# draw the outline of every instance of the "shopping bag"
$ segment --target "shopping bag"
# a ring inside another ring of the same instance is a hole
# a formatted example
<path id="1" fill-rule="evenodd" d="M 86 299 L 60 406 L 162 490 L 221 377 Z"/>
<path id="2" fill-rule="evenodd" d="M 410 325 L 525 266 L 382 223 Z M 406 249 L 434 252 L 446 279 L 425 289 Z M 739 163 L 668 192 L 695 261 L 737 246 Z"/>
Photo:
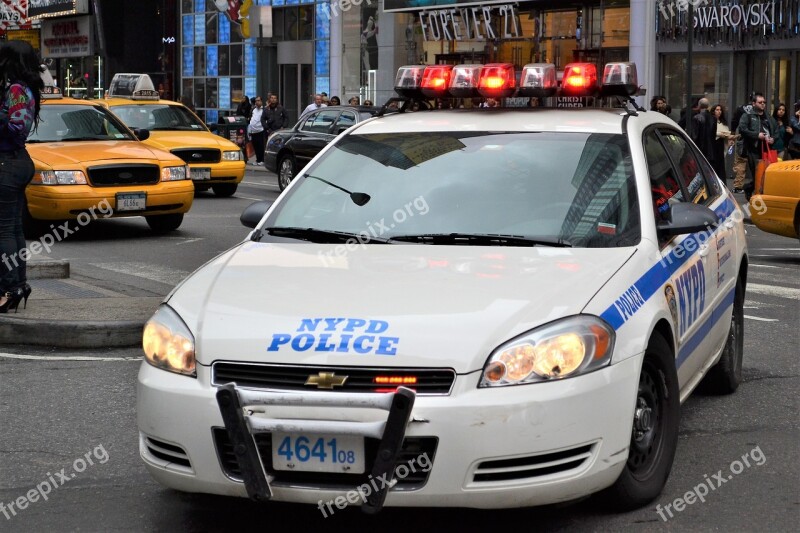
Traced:
<path id="1" fill-rule="evenodd" d="M 765 173 L 770 163 L 765 159 L 762 158 L 756 161 L 754 176 L 754 194 L 763 194 Z"/>
<path id="2" fill-rule="evenodd" d="M 778 154 L 777 150 L 770 149 L 768 144 L 762 141 L 762 155 L 761 159 L 767 161 L 767 165 L 778 162 Z"/>
<path id="3" fill-rule="evenodd" d="M 245 153 L 248 161 L 250 159 L 255 155 L 255 150 L 252 142 L 247 142 L 245 148 Z"/>

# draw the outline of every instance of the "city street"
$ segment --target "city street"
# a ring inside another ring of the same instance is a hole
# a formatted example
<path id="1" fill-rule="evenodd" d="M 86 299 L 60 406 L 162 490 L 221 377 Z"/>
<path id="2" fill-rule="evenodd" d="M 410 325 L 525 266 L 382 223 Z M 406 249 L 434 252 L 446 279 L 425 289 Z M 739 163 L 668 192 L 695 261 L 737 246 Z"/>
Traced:
<path id="1" fill-rule="evenodd" d="M 136 378 L 141 359 L 139 348 L 66 352 L 21 346 L 0 346 L 0 505 L 0 531 L 227 531 L 256 529 L 268 531 L 488 531 L 506 524 L 528 524 L 527 531 L 643 531 L 657 529 L 680 531 L 793 531 L 800 520 L 800 361 L 796 355 L 800 341 L 800 247 L 798 241 L 765 233 L 747 223 L 750 265 L 745 306 L 745 339 L 744 382 L 732 396 L 712 396 L 697 390 L 682 407 L 679 442 L 672 473 L 663 494 L 653 503 L 628 514 L 610 514 L 596 498 L 566 505 L 504 511 L 453 509 L 386 509 L 378 516 L 367 516 L 354 506 L 325 518 L 316 507 L 284 504 L 257 504 L 243 499 L 187 494 L 165 489 L 149 477 L 139 457 L 135 407 Z M 73 278 L 128 294 L 161 296 L 200 265 L 244 239 L 248 230 L 238 222 L 240 213 L 250 202 L 278 197 L 276 175 L 250 167 L 235 196 L 221 199 L 209 192 L 198 194 L 179 231 L 155 237 L 142 219 L 106 220 L 84 228 L 53 248 L 50 258 L 69 260 Z M 7 506 L 44 482 L 53 487 L 46 497 L 9 510 Z M 700 484 L 714 484 L 700 500 L 686 495 Z M 34 293 L 28 306 L 37 305 Z M 266 277 L 262 283 L 279 283 Z"/>

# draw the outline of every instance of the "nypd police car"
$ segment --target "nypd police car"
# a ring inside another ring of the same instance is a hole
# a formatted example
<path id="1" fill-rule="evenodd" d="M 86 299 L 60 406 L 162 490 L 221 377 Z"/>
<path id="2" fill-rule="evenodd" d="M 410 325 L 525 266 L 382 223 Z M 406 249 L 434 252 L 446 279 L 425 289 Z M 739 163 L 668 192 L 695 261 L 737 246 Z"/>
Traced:
<path id="1" fill-rule="evenodd" d="M 178 490 L 313 504 L 327 516 L 344 501 L 373 513 L 385 506 L 507 508 L 563 502 L 598 492 L 620 510 L 645 505 L 662 491 L 675 457 L 681 404 L 699 384 L 719 393 L 733 393 L 742 379 L 743 306 L 748 264 L 741 209 L 685 133 L 668 118 L 621 102 L 637 89 L 633 64 L 608 64 L 599 79 L 593 64 L 568 65 L 559 89 L 553 65 L 530 64 L 517 77 L 511 65 L 404 67 L 397 75 L 396 90 L 406 98 L 494 96 L 590 95 L 613 103 L 605 109 L 462 109 L 398 113 L 374 118 L 345 131 L 306 166 L 273 205 L 253 204 L 241 217 L 252 230 L 248 239 L 201 267 L 170 294 L 145 327 L 137 404 L 141 456 L 153 478 Z"/>

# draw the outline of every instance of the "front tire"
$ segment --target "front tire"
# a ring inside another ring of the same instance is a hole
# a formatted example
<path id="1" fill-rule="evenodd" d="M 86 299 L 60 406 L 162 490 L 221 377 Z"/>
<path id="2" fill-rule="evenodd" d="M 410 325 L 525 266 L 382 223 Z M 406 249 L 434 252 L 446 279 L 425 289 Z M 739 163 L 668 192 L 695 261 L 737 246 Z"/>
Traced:
<path id="1" fill-rule="evenodd" d="M 295 163 L 294 159 L 291 155 L 287 155 L 282 157 L 278 165 L 278 183 L 280 191 L 283 191 L 289 184 L 295 175 Z"/>
<path id="2" fill-rule="evenodd" d="M 153 231 L 157 233 L 163 233 L 176 230 L 182 223 L 184 215 L 182 214 L 170 214 L 166 215 L 159 215 L 147 216 L 145 217 L 148 224 Z"/>
<path id="3" fill-rule="evenodd" d="M 720 359 L 716 365 L 710 369 L 705 379 L 705 385 L 709 392 L 716 394 L 730 394 L 736 391 L 742 380 L 744 325 L 743 317 L 744 287 L 743 283 L 740 278 L 736 284 L 730 330 Z"/>
<path id="4" fill-rule="evenodd" d="M 221 197 L 229 197 L 233 195 L 236 191 L 239 186 L 236 184 L 216 184 L 211 186 L 216 196 Z"/>
<path id="5" fill-rule="evenodd" d="M 670 473 L 677 445 L 680 414 L 678 381 L 674 356 L 666 340 L 656 333 L 651 339 L 645 354 L 638 387 L 628 459 L 624 468 L 617 481 L 601 494 L 611 506 L 621 511 L 638 508 L 650 502 L 660 494 Z"/>

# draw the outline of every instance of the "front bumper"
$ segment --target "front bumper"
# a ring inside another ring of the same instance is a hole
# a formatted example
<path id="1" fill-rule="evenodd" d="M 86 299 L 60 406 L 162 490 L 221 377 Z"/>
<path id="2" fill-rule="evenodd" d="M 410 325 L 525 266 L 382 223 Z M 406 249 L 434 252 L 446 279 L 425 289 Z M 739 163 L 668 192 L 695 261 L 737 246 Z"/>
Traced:
<path id="1" fill-rule="evenodd" d="M 417 396 L 404 437 L 435 437 L 438 442 L 425 485 L 411 490 L 401 490 L 399 486 L 387 492 L 385 506 L 420 506 L 504 508 L 540 505 L 577 499 L 613 484 L 627 460 L 641 355 L 584 376 L 555 382 L 493 389 L 477 389 L 479 372 L 458 376 L 450 396 Z M 198 365 L 198 379 L 171 374 L 143 363 L 139 374 L 137 404 L 142 457 L 150 473 L 162 484 L 180 490 L 247 497 L 245 484 L 225 476 L 211 431 L 225 426 L 215 395 L 218 389 L 210 386 L 210 368 Z M 387 419 L 361 408 L 322 407 L 308 408 L 269 406 L 270 417 L 369 422 Z M 315 504 L 345 495 L 357 486 L 312 485 L 300 483 L 271 483 L 270 488 L 273 500 Z M 152 439 L 182 452 L 181 464 L 154 455 L 147 443 Z"/>
<path id="2" fill-rule="evenodd" d="M 189 164 L 190 169 L 210 169 L 210 179 L 203 179 L 201 180 L 193 179 L 193 182 L 197 185 L 232 184 L 238 184 L 243 180 L 245 172 L 246 161 L 242 160 L 238 161 L 230 161 L 222 160 L 217 163 L 205 163 Z"/>
<path id="3" fill-rule="evenodd" d="M 750 201 L 750 209 L 752 221 L 757 227 L 763 231 L 792 238 L 796 238 L 799 236 L 795 228 L 795 215 L 797 211 L 798 199 L 788 197 L 768 195 L 753 195 Z M 759 205 L 761 209 L 754 207 Z"/>

